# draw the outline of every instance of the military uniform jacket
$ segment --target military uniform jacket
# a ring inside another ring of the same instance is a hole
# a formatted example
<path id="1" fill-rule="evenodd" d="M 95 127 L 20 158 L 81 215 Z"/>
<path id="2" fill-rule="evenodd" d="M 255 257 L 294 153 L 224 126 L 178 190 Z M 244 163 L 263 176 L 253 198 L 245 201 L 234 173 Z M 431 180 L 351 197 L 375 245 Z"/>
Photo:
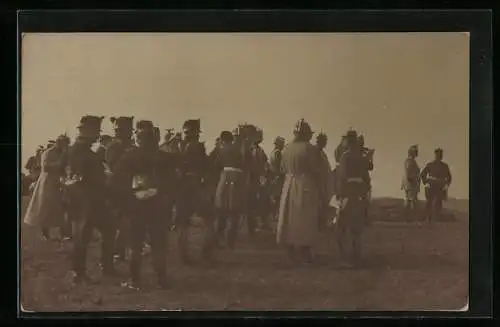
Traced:
<path id="1" fill-rule="evenodd" d="M 179 165 L 181 176 L 196 176 L 203 177 L 205 173 L 207 167 L 208 159 L 205 148 L 204 143 L 197 141 L 186 142 L 188 141 L 182 141 L 179 145 Z"/>
<path id="2" fill-rule="evenodd" d="M 447 185 L 451 184 L 452 178 L 450 170 L 448 165 L 441 161 L 434 161 L 427 164 L 424 168 L 421 173 L 421 179 L 424 184 L 428 184 L 432 187 L 443 187 Z"/>
<path id="3" fill-rule="evenodd" d="M 120 158 L 116 164 L 112 175 L 110 179 L 109 184 L 115 200 L 128 205 L 132 205 L 138 201 L 134 195 L 133 180 L 135 176 L 145 176 L 152 182 L 151 186 L 157 189 L 159 195 L 171 195 L 176 188 L 176 160 L 173 154 L 164 152 L 155 147 L 151 148 L 134 147 L 127 150 Z"/>
<path id="4" fill-rule="evenodd" d="M 83 141 L 77 139 L 75 143 L 68 148 L 67 167 L 67 177 L 79 176 L 81 178 L 80 187 L 82 191 L 81 195 L 89 200 L 102 199 L 107 195 L 106 188 L 106 181 L 105 168 L 98 154 L 91 150 L 91 145 Z"/>
<path id="5" fill-rule="evenodd" d="M 359 196 L 365 194 L 369 191 L 370 179 L 367 161 L 360 150 L 348 150 L 341 156 L 336 177 L 336 192 L 339 197 Z"/>
<path id="6" fill-rule="evenodd" d="M 105 154 L 105 160 L 112 171 L 114 170 L 114 167 L 120 158 L 127 150 L 131 148 L 135 148 L 131 141 L 125 141 L 118 138 L 115 138 L 108 147 Z"/>

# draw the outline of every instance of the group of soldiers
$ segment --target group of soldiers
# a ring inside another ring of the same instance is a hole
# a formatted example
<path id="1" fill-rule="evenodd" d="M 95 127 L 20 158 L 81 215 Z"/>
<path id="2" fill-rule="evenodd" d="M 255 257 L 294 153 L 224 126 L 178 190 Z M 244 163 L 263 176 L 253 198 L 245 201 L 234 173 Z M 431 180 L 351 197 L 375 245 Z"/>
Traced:
<path id="1" fill-rule="evenodd" d="M 189 229 L 193 216 L 201 216 L 207 227 L 202 248 L 203 258 L 211 260 L 214 250 L 223 246 L 234 248 L 242 217 L 246 220 L 249 237 L 253 239 L 258 230 L 271 230 L 270 220 L 279 218 L 278 229 L 286 221 L 288 197 L 284 191 L 300 179 L 294 170 L 313 172 L 318 199 L 313 216 L 317 216 L 320 225 L 324 225 L 332 205 L 332 197 L 339 199 L 339 208 L 349 209 L 351 204 L 362 209 L 356 224 L 347 226 L 358 237 L 362 226 L 369 221 L 367 212 L 371 191 L 370 172 L 373 168 L 373 149 L 365 148 L 363 136 L 351 130 L 344 136 L 335 151 L 336 166 L 333 170 L 324 151 L 328 137 L 322 133 L 317 134 L 316 145 L 304 152 L 315 160 L 305 159 L 302 152 L 286 151 L 285 138 L 277 137 L 274 141 L 274 149 L 268 158 L 261 146 L 263 139 L 263 131 L 252 124 L 243 124 L 231 131 L 222 131 L 216 141 L 214 149 L 207 154 L 204 143 L 200 141 L 200 120 L 192 119 L 184 122 L 181 134 L 168 129 L 162 143 L 159 127 L 147 120 L 137 121 L 134 127 L 134 117 L 110 117 L 114 130 L 114 136 L 100 134 L 104 117 L 86 115 L 81 118 L 76 137 L 72 145 L 64 134 L 51 143 L 49 149 L 39 149 L 26 166 L 30 174 L 27 180 L 36 181 L 25 222 L 42 227 L 44 237 L 49 237 L 48 227 L 60 226 L 62 235 L 73 240 L 72 267 L 75 283 L 89 280 L 86 270 L 87 249 L 96 228 L 101 234 L 101 265 L 104 276 L 116 276 L 115 259 L 130 260 L 130 280 L 127 285 L 132 288 L 140 288 L 142 254 L 146 244 L 151 247 L 152 260 L 159 287 L 166 287 L 167 236 L 170 230 L 179 230 L 179 249 L 182 260 L 189 264 Z M 413 203 L 417 180 L 434 185 L 432 174 L 446 174 L 445 164 L 429 164 L 414 181 L 416 156 L 413 152 L 405 162 L 405 187 L 408 203 Z M 305 121 L 300 120 L 294 131 L 295 141 L 309 143 L 312 132 Z M 55 188 L 44 187 L 43 174 L 56 176 L 58 182 Z M 58 225 L 53 219 L 62 211 L 52 210 L 57 203 L 61 204 L 64 219 Z M 440 198 L 437 192 L 429 192 L 429 197 Z M 452 182 L 448 169 L 446 185 Z M 285 237 L 277 230 L 278 242 Z M 97 150 L 91 149 L 95 142 L 99 143 Z M 288 253 L 293 257 L 293 245 Z M 307 191 L 308 185 L 300 187 Z M 48 201 L 56 204 L 47 206 Z M 37 192 L 42 194 L 36 199 Z"/>

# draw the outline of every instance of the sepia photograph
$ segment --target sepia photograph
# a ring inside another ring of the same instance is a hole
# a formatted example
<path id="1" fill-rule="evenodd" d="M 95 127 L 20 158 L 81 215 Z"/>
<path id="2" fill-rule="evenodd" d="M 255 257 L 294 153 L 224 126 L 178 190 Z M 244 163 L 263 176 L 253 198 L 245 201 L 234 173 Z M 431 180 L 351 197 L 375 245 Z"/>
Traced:
<path id="1" fill-rule="evenodd" d="M 170 311 L 467 311 L 469 302 L 469 124 L 470 35 L 466 32 L 250 33 L 103 33 L 23 33 L 21 37 L 20 70 L 20 165 L 22 204 L 20 216 L 20 305 L 23 312 Z"/>

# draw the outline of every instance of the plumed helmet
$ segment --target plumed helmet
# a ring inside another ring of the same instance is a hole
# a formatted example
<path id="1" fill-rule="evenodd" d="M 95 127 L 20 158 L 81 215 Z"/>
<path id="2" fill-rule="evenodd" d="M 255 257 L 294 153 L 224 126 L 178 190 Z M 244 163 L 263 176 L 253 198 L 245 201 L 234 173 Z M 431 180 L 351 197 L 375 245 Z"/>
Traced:
<path id="1" fill-rule="evenodd" d="M 302 135 L 313 134 L 313 132 L 309 124 L 304 119 L 300 119 L 295 125 L 293 130 L 294 134 L 298 134 Z"/>

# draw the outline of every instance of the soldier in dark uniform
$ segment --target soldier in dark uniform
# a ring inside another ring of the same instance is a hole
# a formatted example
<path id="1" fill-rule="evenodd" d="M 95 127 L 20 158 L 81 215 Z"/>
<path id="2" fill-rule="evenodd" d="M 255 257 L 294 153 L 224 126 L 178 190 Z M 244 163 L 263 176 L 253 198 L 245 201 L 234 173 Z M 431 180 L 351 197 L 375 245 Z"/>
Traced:
<path id="1" fill-rule="evenodd" d="M 131 278 L 130 287 L 139 289 L 141 281 L 141 267 L 143 244 L 148 235 L 150 240 L 153 259 L 153 265 L 158 278 L 159 285 L 163 288 L 167 286 L 166 273 L 166 261 L 167 237 L 169 218 L 165 216 L 165 208 L 172 199 L 175 188 L 175 159 L 173 155 L 159 150 L 158 139 L 151 121 L 139 121 L 136 125 L 136 131 L 137 147 L 128 149 L 114 167 L 114 171 L 109 184 L 115 198 L 121 198 L 118 202 L 122 205 L 121 210 L 129 213 L 131 228 L 131 260 L 130 264 Z"/>
<path id="2" fill-rule="evenodd" d="M 345 259 L 346 253 L 345 243 L 347 234 L 351 236 L 352 259 L 355 261 L 360 257 L 360 239 L 365 221 L 365 217 L 366 195 L 370 186 L 370 178 L 367 163 L 358 140 L 357 133 L 351 130 L 347 134 L 347 150 L 341 155 L 337 173 L 337 198 L 340 200 L 341 206 L 338 216 L 337 230 L 339 231 L 337 240 L 338 239 L 341 254 Z"/>
<path id="3" fill-rule="evenodd" d="M 249 237 L 253 238 L 258 228 L 258 219 L 260 219 L 260 229 L 266 230 L 270 230 L 269 222 L 270 208 L 269 177 L 270 170 L 268 166 L 268 158 L 264 151 L 260 145 L 263 140 L 263 133 L 261 129 L 255 128 L 252 139 L 252 143 L 250 149 L 251 154 L 249 167 L 249 187 L 248 194 L 249 198 L 248 203 L 248 214 L 247 218 Z"/>
<path id="4" fill-rule="evenodd" d="M 181 258 L 185 263 L 189 263 L 188 248 L 188 229 L 190 225 L 191 218 L 194 214 L 205 215 L 202 211 L 203 207 L 201 196 L 208 161 L 205 147 L 203 143 L 199 141 L 200 133 L 200 119 L 195 120 L 187 120 L 183 125 L 183 129 L 184 137 L 179 145 L 179 171 L 180 183 L 176 200 L 176 209 L 175 226 L 180 230 L 179 241 L 179 247 Z"/>
<path id="5" fill-rule="evenodd" d="M 362 152 L 364 158 L 365 158 L 367 164 L 368 172 L 372 172 L 374 168 L 373 159 L 374 154 L 375 150 L 373 149 L 367 148 L 365 145 L 365 139 L 363 135 L 359 135 L 358 138 L 358 142 Z M 369 204 L 371 201 L 371 188 L 372 190 L 371 181 L 371 175 L 370 177 L 370 183 L 369 188 L 367 191 L 366 200 L 367 198 L 367 204 L 365 208 L 366 209 L 365 218 L 365 223 L 370 226 L 371 222 L 369 214 Z"/>
<path id="6" fill-rule="evenodd" d="M 103 117 L 85 116 L 80 120 L 79 133 L 73 145 L 68 150 L 68 165 L 66 169 L 67 175 L 65 181 L 65 192 L 68 197 L 73 225 L 73 269 L 75 273 L 75 282 L 88 280 L 86 273 L 86 260 L 87 248 L 95 228 L 99 230 L 102 239 L 101 252 L 101 262 L 104 275 L 114 275 L 113 256 L 113 230 L 106 204 L 107 193 L 106 178 L 104 167 L 99 157 L 90 147 L 98 140 Z"/>
<path id="7" fill-rule="evenodd" d="M 223 131 L 220 136 L 221 142 L 214 165 L 219 176 L 215 198 L 215 204 L 217 212 L 217 237 L 218 241 L 225 240 L 230 249 L 234 248 L 241 217 L 244 213 L 246 208 L 246 177 L 244 171 L 251 154 L 250 152 L 244 150 L 246 145 L 238 141 L 234 142 L 233 135 L 228 131 Z M 228 220 L 230 229 L 226 232 Z"/>
<path id="8" fill-rule="evenodd" d="M 285 145 L 285 138 L 278 136 L 274 142 L 274 148 L 270 155 L 270 166 L 272 182 L 271 181 L 272 189 L 271 195 L 272 207 L 272 214 L 275 220 L 277 217 L 282 189 L 283 188 L 284 176 L 281 166 L 282 162 L 282 152 Z"/>
<path id="9" fill-rule="evenodd" d="M 113 125 L 114 133 L 114 137 L 106 150 L 105 157 L 107 166 L 111 172 L 114 172 L 114 167 L 123 154 L 129 149 L 134 147 L 133 132 L 133 124 L 134 116 L 128 117 L 120 116 L 122 117 L 111 117 L 110 121 Z M 127 217 L 119 211 L 118 207 L 112 207 L 112 212 L 116 230 L 115 258 L 124 260 L 126 257 L 128 238 L 128 226 Z M 119 207 L 122 205 L 115 204 Z"/>
<path id="10" fill-rule="evenodd" d="M 328 157 L 324 151 L 328 140 L 327 135 L 323 133 L 318 133 L 316 140 L 316 147 L 320 156 L 319 161 L 322 167 L 321 169 L 322 173 L 322 181 L 320 196 L 321 194 L 319 216 L 319 228 L 323 229 L 324 225 L 326 225 L 328 208 L 329 208 L 329 202 L 331 198 L 333 191 L 332 183 L 333 183 L 331 179 L 332 175 L 332 169 Z"/>
<path id="11" fill-rule="evenodd" d="M 452 181 L 452 176 L 448 165 L 442 161 L 443 157 L 443 151 L 440 147 L 435 150 L 435 160 L 427 164 L 421 172 L 421 180 L 425 187 L 426 205 L 426 216 L 429 222 L 432 220 L 434 212 L 437 216 L 441 215 L 443 201 L 447 200 L 447 191 Z"/>

